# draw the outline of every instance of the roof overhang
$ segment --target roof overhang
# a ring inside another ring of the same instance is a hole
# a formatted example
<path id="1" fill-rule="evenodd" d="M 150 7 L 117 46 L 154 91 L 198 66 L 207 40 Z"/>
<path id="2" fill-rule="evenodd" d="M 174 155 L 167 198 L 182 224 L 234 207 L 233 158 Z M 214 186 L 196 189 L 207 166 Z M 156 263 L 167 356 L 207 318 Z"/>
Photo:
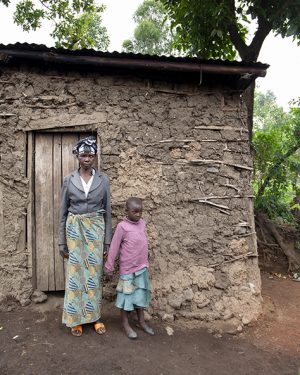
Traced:
<path id="1" fill-rule="evenodd" d="M 258 77 L 265 77 L 267 69 L 270 65 L 258 63 L 249 63 L 233 61 L 209 60 L 194 58 L 155 56 L 136 54 L 100 52 L 89 50 L 72 51 L 68 50 L 49 48 L 42 46 L 23 44 L 15 44 L 6 46 L 0 45 L 0 64 L 17 65 L 24 64 L 37 65 L 41 67 L 46 66 L 61 67 L 66 66 L 81 70 L 91 70 L 106 74 L 128 74 L 146 78 L 150 78 L 175 82 L 197 83 L 205 85 L 220 84 L 239 90 L 244 90 Z"/>

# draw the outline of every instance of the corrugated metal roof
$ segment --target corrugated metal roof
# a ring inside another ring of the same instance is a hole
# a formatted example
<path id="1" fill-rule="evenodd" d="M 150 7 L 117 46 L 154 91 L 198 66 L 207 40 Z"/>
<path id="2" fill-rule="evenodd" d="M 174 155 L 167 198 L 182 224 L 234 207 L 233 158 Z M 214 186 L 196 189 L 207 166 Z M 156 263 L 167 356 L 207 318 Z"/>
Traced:
<path id="1" fill-rule="evenodd" d="M 15 43 L 17 44 L 0 45 L 0 63 L 10 65 L 15 65 L 19 66 L 25 64 L 34 65 L 46 69 L 50 67 L 61 69 L 68 67 L 68 70 L 73 69 L 86 72 L 95 72 L 103 74 L 127 75 L 145 78 L 175 82 L 196 83 L 203 85 L 223 85 L 234 89 L 243 90 L 247 88 L 256 78 L 264 76 L 269 65 L 256 62 L 248 62 L 228 61 L 190 57 L 157 56 L 128 53 L 110 52 L 102 52 L 88 49 L 76 50 L 76 51 L 64 49 L 50 48 L 43 45 Z"/>
<path id="2" fill-rule="evenodd" d="M 120 59 L 124 59 L 151 60 L 155 61 L 178 62 L 184 62 L 194 64 L 204 63 L 208 64 L 217 65 L 237 66 L 252 67 L 256 67 L 264 69 L 267 69 L 270 65 L 257 62 L 233 61 L 217 59 L 206 59 L 194 57 L 159 56 L 157 55 L 127 53 L 114 51 L 115 52 L 107 52 L 97 51 L 93 49 L 70 50 L 61 48 L 48 47 L 44 45 L 31 44 L 25 43 L 15 43 L 6 45 L 0 44 L 0 50 L 25 50 L 35 52 L 51 52 L 59 54 L 69 55 L 76 56 L 91 56 L 106 57 Z"/>

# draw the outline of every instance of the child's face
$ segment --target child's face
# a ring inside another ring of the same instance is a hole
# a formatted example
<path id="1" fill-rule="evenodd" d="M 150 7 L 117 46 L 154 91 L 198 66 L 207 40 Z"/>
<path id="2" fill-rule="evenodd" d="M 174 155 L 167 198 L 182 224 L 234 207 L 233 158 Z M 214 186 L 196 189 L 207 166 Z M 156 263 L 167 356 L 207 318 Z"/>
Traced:
<path id="1" fill-rule="evenodd" d="M 134 204 L 130 204 L 130 206 L 126 208 L 126 214 L 128 219 L 135 222 L 138 222 L 142 216 L 142 214 L 143 210 L 142 205 Z"/>

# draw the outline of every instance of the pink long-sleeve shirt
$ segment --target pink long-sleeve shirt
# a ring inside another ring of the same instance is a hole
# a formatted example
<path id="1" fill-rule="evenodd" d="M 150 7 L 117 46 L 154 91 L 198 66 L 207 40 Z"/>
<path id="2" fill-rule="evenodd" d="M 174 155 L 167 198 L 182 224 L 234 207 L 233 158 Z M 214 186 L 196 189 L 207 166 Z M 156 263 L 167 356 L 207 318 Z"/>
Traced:
<path id="1" fill-rule="evenodd" d="M 120 273 L 121 275 L 133 273 L 138 271 L 145 267 L 149 267 L 148 260 L 148 242 L 146 234 L 146 222 L 141 218 L 137 223 L 124 218 L 117 226 L 113 237 L 110 246 L 107 260 L 104 267 L 109 271 L 113 271 L 116 257 L 119 255 L 120 259 Z"/>

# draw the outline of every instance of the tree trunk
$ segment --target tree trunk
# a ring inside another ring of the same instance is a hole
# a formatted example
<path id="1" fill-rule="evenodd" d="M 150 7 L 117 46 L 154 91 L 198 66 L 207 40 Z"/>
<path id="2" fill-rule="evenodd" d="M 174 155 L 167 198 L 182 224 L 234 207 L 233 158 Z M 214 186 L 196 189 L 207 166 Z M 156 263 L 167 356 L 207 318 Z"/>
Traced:
<path id="1" fill-rule="evenodd" d="M 294 244 L 297 239 L 297 235 L 295 231 L 293 238 L 295 239 L 292 241 L 288 241 L 280 234 L 281 228 L 279 227 L 264 215 L 260 213 L 256 213 L 256 224 L 260 230 L 256 230 L 258 238 L 261 243 L 266 243 L 266 237 L 271 238 L 270 237 L 274 238 L 275 242 L 279 247 L 286 257 L 288 261 L 288 271 L 299 270 L 300 268 L 300 254 L 295 248 Z M 259 233 L 263 234 L 262 235 L 262 239 L 259 238 Z M 275 248 L 274 244 L 272 248 Z"/>

